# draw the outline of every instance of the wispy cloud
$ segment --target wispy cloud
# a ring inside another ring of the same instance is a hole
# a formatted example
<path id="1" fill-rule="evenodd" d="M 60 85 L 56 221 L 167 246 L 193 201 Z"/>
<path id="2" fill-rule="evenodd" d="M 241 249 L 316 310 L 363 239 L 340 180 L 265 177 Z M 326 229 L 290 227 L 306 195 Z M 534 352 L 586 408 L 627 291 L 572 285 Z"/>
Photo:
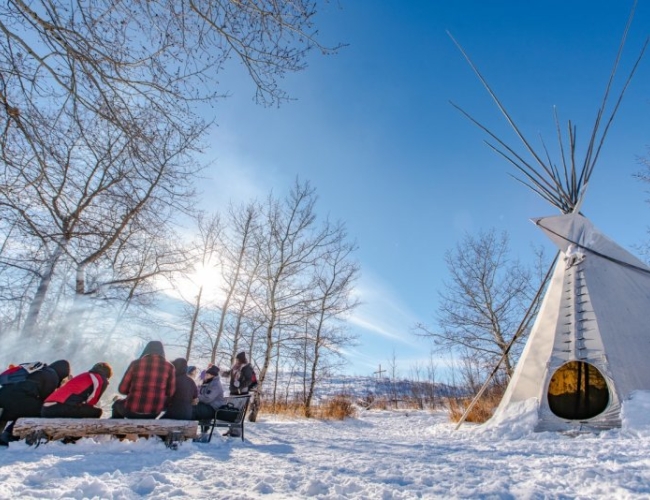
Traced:
<path id="1" fill-rule="evenodd" d="M 411 332 L 412 326 L 418 322 L 417 317 L 409 308 L 381 278 L 374 274 L 371 270 L 364 268 L 364 274 L 355 291 L 361 304 L 349 319 L 349 323 L 369 334 L 375 335 L 413 347 L 417 344 Z"/>
<path id="2" fill-rule="evenodd" d="M 208 210 L 219 211 L 224 210 L 230 202 L 236 203 L 247 203 L 256 199 L 262 202 L 274 190 L 284 191 L 290 184 L 293 178 L 291 174 L 275 166 L 267 159 L 262 164 L 247 152 L 248 144 L 226 131 L 223 127 L 219 127 L 211 139 L 219 145 L 218 154 L 210 160 L 209 173 L 200 185 L 204 195 L 203 200 L 208 206 Z"/>

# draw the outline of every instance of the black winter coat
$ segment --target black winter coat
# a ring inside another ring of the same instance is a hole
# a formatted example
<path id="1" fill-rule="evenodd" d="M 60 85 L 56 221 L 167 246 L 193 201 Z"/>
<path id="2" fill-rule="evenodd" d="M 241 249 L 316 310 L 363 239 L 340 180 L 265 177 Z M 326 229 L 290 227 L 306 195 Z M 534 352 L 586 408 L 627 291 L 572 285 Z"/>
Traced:
<path id="1" fill-rule="evenodd" d="M 254 371 L 250 363 L 247 363 L 241 367 L 239 379 L 239 386 L 235 386 L 235 372 L 232 370 L 229 371 L 230 377 L 229 391 L 230 395 L 241 395 L 249 393 L 249 387 L 251 384 L 253 379 Z"/>
<path id="2" fill-rule="evenodd" d="M 165 412 L 161 418 L 181 420 L 190 420 L 192 417 L 192 401 L 198 397 L 198 389 L 194 380 L 185 373 L 176 374 L 176 380 L 175 391 L 170 399 Z"/>
<path id="3" fill-rule="evenodd" d="M 50 365 L 42 369 L 27 376 L 27 379 L 21 382 L 5 385 L 0 388 L 0 406 L 3 410 L 0 421 L 12 421 L 22 417 L 40 417 L 41 412 L 41 408 L 45 399 L 60 385 L 61 380 L 55 368 Z"/>

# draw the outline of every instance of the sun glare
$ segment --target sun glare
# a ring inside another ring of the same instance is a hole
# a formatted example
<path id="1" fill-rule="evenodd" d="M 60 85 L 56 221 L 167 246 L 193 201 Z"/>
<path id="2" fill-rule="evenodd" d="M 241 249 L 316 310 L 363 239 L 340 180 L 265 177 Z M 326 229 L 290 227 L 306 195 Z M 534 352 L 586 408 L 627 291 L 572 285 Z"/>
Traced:
<path id="1" fill-rule="evenodd" d="M 221 275 L 221 269 L 217 266 L 197 266 L 193 273 L 184 278 L 178 278 L 175 282 L 173 290 L 169 290 L 170 295 L 177 296 L 187 301 L 193 301 L 197 296 L 202 287 L 201 302 L 205 304 L 212 302 L 220 303 L 224 298 L 223 286 L 224 281 Z"/>

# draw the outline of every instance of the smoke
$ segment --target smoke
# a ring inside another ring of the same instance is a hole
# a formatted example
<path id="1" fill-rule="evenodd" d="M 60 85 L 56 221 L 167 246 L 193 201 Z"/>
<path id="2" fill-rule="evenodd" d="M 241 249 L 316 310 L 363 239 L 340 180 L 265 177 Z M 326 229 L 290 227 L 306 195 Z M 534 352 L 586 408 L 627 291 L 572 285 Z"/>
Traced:
<path id="1" fill-rule="evenodd" d="M 111 303 L 77 298 L 74 304 L 57 308 L 68 312 L 53 315 L 50 320 L 39 325 L 38 330 L 29 335 L 17 330 L 3 330 L 0 334 L 3 346 L 0 356 L 0 371 L 12 364 L 40 361 L 49 364 L 62 358 L 70 362 L 72 375 L 87 371 L 96 363 L 101 361 L 110 364 L 113 369 L 113 375 L 107 390 L 102 398 L 102 406 L 106 407 L 118 394 L 118 386 L 130 362 L 138 357 L 149 340 L 159 340 L 163 342 L 168 361 L 184 355 L 184 349 L 178 341 L 180 333 L 177 315 L 171 313 L 168 304 L 163 311 L 153 304 L 125 311 L 118 309 Z"/>

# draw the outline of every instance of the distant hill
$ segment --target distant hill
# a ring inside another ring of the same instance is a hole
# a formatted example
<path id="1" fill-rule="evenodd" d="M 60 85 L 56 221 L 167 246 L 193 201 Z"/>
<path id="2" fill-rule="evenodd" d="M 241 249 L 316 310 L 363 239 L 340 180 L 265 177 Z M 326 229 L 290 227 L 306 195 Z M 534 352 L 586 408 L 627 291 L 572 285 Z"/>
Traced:
<path id="1" fill-rule="evenodd" d="M 464 390 L 447 384 L 403 379 L 392 380 L 386 377 L 354 376 L 339 375 L 325 378 L 318 382 L 315 393 L 315 397 L 318 402 L 339 395 L 350 396 L 362 404 L 378 399 L 385 400 L 423 399 L 430 401 L 451 396 L 462 396 L 466 394 Z M 298 397 L 303 393 L 302 381 L 303 377 L 302 372 L 283 372 L 278 376 L 277 391 L 277 397 L 291 399 Z M 268 395 L 273 386 L 274 375 L 270 373 L 265 382 L 265 391 Z"/>

